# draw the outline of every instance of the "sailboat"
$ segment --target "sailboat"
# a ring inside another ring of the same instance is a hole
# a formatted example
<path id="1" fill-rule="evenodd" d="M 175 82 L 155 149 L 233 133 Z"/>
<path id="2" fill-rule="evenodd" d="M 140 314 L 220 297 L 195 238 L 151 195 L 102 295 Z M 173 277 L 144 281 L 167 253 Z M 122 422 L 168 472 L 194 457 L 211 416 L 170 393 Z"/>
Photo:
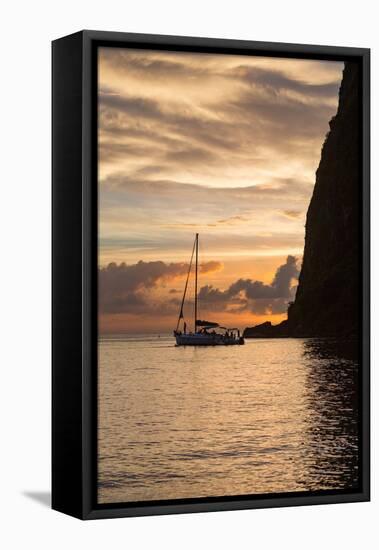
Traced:
<path id="1" fill-rule="evenodd" d="M 198 319 L 198 262 L 199 240 L 199 233 L 196 234 L 194 242 L 188 271 L 177 324 L 174 334 L 177 346 L 203 346 L 236 345 L 244 345 L 244 340 L 238 328 L 232 328 L 222 327 L 217 323 Z M 187 332 L 187 324 L 184 318 L 184 308 L 189 279 L 192 267 L 194 257 L 195 255 L 195 286 L 194 323 L 194 330 Z M 183 330 L 180 329 L 181 322 L 183 322 Z"/>

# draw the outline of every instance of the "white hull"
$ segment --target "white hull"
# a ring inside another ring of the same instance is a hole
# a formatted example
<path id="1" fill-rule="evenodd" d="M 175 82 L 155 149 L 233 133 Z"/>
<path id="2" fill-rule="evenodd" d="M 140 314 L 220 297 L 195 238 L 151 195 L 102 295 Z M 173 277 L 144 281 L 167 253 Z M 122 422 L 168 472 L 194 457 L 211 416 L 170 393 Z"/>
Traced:
<path id="1" fill-rule="evenodd" d="M 194 334 L 175 334 L 176 342 L 176 346 L 212 346 L 243 345 L 244 343 L 243 338 L 233 338 L 218 334 L 213 335 L 211 334 L 203 334 L 198 333 Z"/>
<path id="2" fill-rule="evenodd" d="M 182 300 L 176 329 L 174 332 L 177 346 L 217 346 L 244 345 L 244 337 L 240 337 L 240 333 L 238 328 L 229 329 L 224 327 L 220 327 L 218 323 L 201 320 L 198 319 L 198 295 L 197 291 L 198 277 L 198 232 L 196 234 L 190 262 Z M 188 333 L 186 329 L 187 324 L 184 320 L 183 307 L 185 303 L 186 294 L 194 255 L 195 255 L 195 290 L 194 313 L 194 333 Z M 218 328 L 225 330 L 225 333 L 216 333 L 213 329 Z M 178 330 L 181 322 L 183 322 L 183 332 Z"/>

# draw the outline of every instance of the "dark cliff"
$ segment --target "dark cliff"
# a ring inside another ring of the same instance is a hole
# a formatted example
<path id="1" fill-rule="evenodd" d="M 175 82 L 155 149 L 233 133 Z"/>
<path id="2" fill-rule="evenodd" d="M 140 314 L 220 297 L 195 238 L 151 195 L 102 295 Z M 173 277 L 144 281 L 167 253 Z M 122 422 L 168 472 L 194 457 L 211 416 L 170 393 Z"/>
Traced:
<path id="1" fill-rule="evenodd" d="M 360 76 L 358 63 L 346 62 L 339 94 L 339 104 L 337 114 L 329 123 L 330 129 L 323 146 L 313 194 L 307 213 L 304 255 L 295 302 L 289 307 L 287 323 L 282 324 L 270 330 L 271 336 L 349 336 L 358 334 L 360 302 L 359 296 L 361 256 L 360 244 L 361 156 Z M 254 329 L 246 329 L 245 336 L 254 338 Z"/>

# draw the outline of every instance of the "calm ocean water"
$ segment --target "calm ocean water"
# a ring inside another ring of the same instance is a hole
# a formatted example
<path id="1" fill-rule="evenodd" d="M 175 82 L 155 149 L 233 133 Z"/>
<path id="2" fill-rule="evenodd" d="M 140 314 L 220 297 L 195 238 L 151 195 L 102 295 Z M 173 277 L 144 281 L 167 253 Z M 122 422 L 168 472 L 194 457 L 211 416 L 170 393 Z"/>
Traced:
<path id="1" fill-rule="evenodd" d="M 173 337 L 142 336 L 102 338 L 99 344 L 99 467 L 98 501 L 102 503 L 300 491 L 351 488 L 358 484 L 358 420 L 356 395 L 358 368 L 352 344 L 312 339 L 248 339 L 245 346 L 206 348 L 175 347 Z"/>

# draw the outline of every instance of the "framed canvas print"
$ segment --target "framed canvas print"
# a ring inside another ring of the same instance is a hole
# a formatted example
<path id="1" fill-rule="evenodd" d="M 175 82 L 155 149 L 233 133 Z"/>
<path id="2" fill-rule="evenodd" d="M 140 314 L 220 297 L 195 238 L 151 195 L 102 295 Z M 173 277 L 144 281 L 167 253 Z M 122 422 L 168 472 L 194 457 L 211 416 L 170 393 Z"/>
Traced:
<path id="1" fill-rule="evenodd" d="M 369 495 L 369 49 L 84 31 L 53 41 L 53 508 L 82 519 L 364 501 Z"/>

